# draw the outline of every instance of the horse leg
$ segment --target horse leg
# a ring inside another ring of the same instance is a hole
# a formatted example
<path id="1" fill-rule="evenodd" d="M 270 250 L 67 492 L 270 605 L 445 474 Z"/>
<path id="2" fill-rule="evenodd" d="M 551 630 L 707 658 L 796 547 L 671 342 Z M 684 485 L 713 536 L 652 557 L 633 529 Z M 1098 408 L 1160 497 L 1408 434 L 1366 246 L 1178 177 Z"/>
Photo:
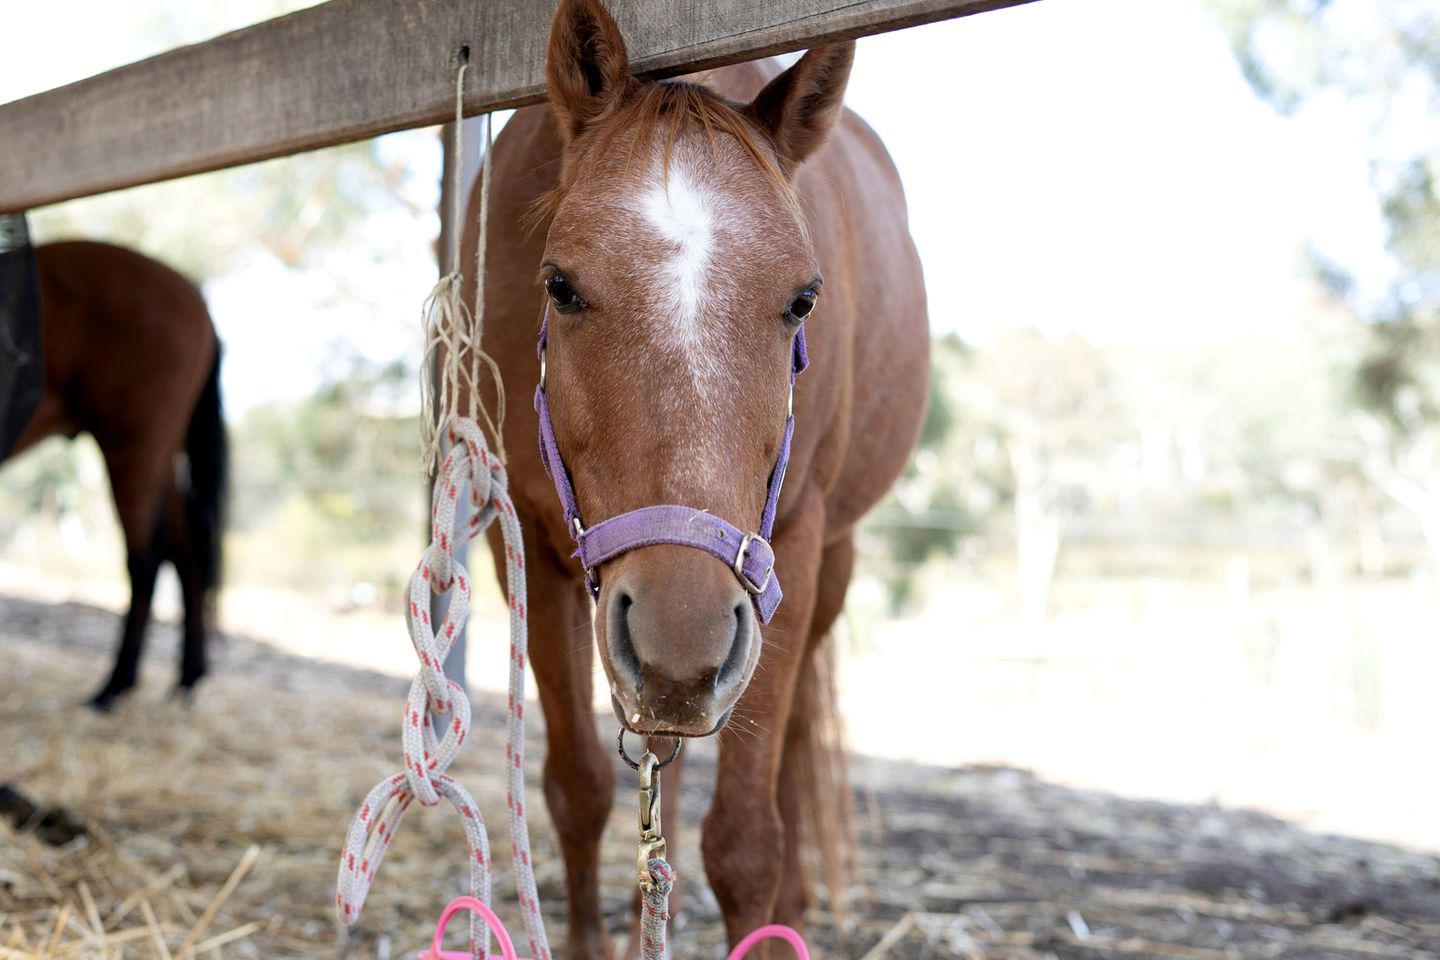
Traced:
<path id="1" fill-rule="evenodd" d="M 841 612 L 853 569 L 854 551 L 853 537 L 849 535 L 825 548 L 822 558 L 807 651 L 786 727 L 784 751 L 779 778 L 778 801 L 785 833 L 785 865 L 774 920 L 802 931 L 810 897 L 802 862 L 801 828 L 805 804 L 827 803 L 826 789 L 846 784 L 842 776 L 837 784 L 822 779 L 822 765 L 834 762 L 844 763 L 844 758 L 818 756 L 816 751 L 826 751 L 836 746 L 825 742 L 825 731 L 815 729 L 827 719 L 819 715 L 823 702 L 813 658 L 824 655 L 820 648 Z M 824 849 L 822 858 L 828 867 L 843 854 L 839 849 Z M 822 847 L 833 846 L 843 839 L 832 834 L 814 838 Z M 833 897 L 842 896 L 843 890 L 830 890 Z M 824 817 L 824 811 L 815 811 L 816 817 Z"/>
<path id="2" fill-rule="evenodd" d="M 149 621 L 155 583 L 162 556 L 153 539 L 150 544 L 137 550 L 127 548 L 127 567 L 132 592 L 130 606 L 123 623 L 121 639 L 112 673 L 105 685 L 91 700 L 91 706 L 102 712 L 110 710 L 118 698 L 136 685 L 145 632 Z M 159 537 L 158 528 L 155 539 Z"/>
<path id="3" fill-rule="evenodd" d="M 207 605 L 206 591 L 195 552 L 195 542 L 189 530 L 183 495 L 175 485 L 167 491 L 165 498 L 167 557 L 176 571 L 181 587 L 183 606 L 183 631 L 177 695 L 188 701 L 194 686 L 206 674 Z"/>
<path id="4" fill-rule="evenodd" d="M 610 752 L 602 747 L 596 732 L 592 705 L 594 646 L 590 630 L 589 600 L 574 574 L 563 566 L 548 545 L 537 540 L 533 533 L 539 522 L 524 523 L 528 596 L 533 600 L 529 608 L 529 650 L 547 726 L 548 747 L 543 769 L 544 793 L 565 861 L 568 908 L 568 956 L 574 960 L 611 960 L 611 948 L 601 909 L 599 891 L 600 842 L 614 797 L 615 781 Z M 488 538 L 503 585 L 505 565 L 504 545 L 496 524 Z"/>
<path id="5" fill-rule="evenodd" d="M 785 831 L 778 804 L 777 791 L 789 712 L 799 672 L 804 660 L 816 596 L 816 572 L 820 567 L 824 509 L 818 495 L 812 494 L 799 501 L 775 540 L 776 572 L 785 579 L 786 595 L 776 619 L 765 631 L 760 664 L 750 682 L 721 741 L 714 799 L 703 826 L 702 845 L 707 874 L 724 916 L 729 941 L 732 946 L 752 930 L 772 921 L 784 871 Z"/>
<path id="6" fill-rule="evenodd" d="M 161 511 L 160 481 L 169 462 L 169 456 L 146 455 L 123 443 L 110 445 L 101 440 L 115 502 L 126 544 L 128 572 L 132 590 L 131 603 L 123 623 L 121 639 L 111 677 L 90 702 L 96 710 L 106 711 L 112 708 L 117 698 L 136 685 L 145 631 L 148 625 L 156 577 L 164 554 L 164 528 Z"/>

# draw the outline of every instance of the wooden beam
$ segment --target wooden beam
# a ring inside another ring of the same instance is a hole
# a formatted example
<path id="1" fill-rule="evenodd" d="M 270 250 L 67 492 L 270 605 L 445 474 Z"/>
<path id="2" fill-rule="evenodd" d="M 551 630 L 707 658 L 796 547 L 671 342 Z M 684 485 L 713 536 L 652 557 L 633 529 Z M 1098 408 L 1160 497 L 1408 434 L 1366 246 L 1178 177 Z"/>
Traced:
<path id="1" fill-rule="evenodd" d="M 453 114 L 454 71 L 461 48 L 468 48 L 466 115 L 529 104 L 543 99 L 543 56 L 554 0 L 331 0 L 320 5 L 164 54 L 0 107 L 0 214 L 113 190 L 243 164 L 440 122 Z M 668 76 L 802 48 L 824 41 L 872 34 L 1027 2 L 1020 0 L 612 0 L 612 8 L 625 34 L 637 74 Z"/>

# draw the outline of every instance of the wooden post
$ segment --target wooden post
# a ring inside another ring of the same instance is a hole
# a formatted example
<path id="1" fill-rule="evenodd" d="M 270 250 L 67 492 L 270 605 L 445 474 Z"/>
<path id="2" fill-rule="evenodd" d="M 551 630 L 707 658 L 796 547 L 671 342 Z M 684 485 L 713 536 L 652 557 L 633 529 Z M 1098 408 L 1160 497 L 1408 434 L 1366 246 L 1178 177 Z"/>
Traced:
<path id="1" fill-rule="evenodd" d="M 468 206 L 470 188 L 479 173 L 482 150 L 483 121 L 479 118 L 464 120 L 461 156 L 456 157 L 453 148 L 453 123 L 443 125 L 440 134 L 443 151 L 439 210 L 440 228 L 437 251 L 439 275 L 443 276 L 456 267 L 450 260 L 452 244 L 463 231 L 463 219 Z M 445 675 L 468 692 L 466 676 L 468 629 L 462 629 L 455 639 L 454 645 L 445 663 Z M 458 221 L 452 214 L 454 207 L 450 193 L 453 169 L 459 164 L 461 191 Z M 440 624 L 448 608 L 448 594 L 432 596 L 432 623 Z M 468 543 L 459 543 L 455 552 L 455 559 L 468 567 L 470 551 Z M 425 535 L 428 541 L 430 531 L 428 522 L 430 489 L 428 483 L 425 490 L 427 517 Z M 442 436 L 442 453 L 449 450 L 449 442 Z M 461 273 L 474 266 L 461 264 Z M 438 383 L 438 378 L 432 378 L 432 383 Z M 462 498 L 469 493 L 462 490 Z"/>

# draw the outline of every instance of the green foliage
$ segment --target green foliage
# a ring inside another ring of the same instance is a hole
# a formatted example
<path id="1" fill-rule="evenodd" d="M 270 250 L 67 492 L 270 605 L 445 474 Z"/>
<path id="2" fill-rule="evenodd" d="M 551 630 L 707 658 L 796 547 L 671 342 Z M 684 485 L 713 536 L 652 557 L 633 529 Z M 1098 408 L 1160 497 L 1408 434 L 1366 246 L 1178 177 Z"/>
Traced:
<path id="1" fill-rule="evenodd" d="M 1359 302 L 1342 265 L 1325 265 L 1316 277 L 1332 297 L 1368 323 L 1368 342 L 1351 369 L 1351 395 L 1365 413 L 1354 420 L 1352 457 L 1369 481 L 1414 513 L 1426 535 L 1436 566 L 1440 568 L 1440 189 L 1440 12 L 1432 3 L 1392 0 L 1211 0 L 1234 45 L 1236 56 L 1257 92 L 1285 113 L 1295 113 L 1314 103 L 1339 99 L 1370 117 L 1369 149 L 1372 185 L 1389 228 L 1387 248 L 1396 269 L 1388 293 L 1377 302 Z"/>
<path id="2" fill-rule="evenodd" d="M 347 249 L 381 258 L 390 252 L 362 229 L 366 217 L 389 208 L 409 208 L 400 190 L 404 170 L 382 161 L 375 139 L 157 184 L 138 187 L 42 208 L 30 214 L 34 237 L 41 242 L 81 237 L 112 242 L 155 256 L 199 283 L 228 273 L 261 248 L 289 267 L 312 265 L 320 255 Z M 223 4 L 193 4 L 152 9 L 134 4 L 130 41 L 161 51 L 313 5 L 314 0 L 240 0 Z"/>
<path id="3" fill-rule="evenodd" d="M 233 527 L 245 542 L 263 546 L 266 555 L 254 557 L 243 569 L 257 579 L 281 578 L 317 585 L 339 586 L 351 578 L 393 583 L 399 575 L 391 561 L 407 562 L 423 535 L 424 485 L 418 458 L 419 440 L 415 416 L 398 413 L 403 397 L 413 396 L 416 384 L 400 362 L 378 367 L 355 358 L 318 393 L 302 400 L 274 403 L 251 410 L 233 430 L 235 461 Z"/>
<path id="4" fill-rule="evenodd" d="M 394 192 L 394 172 L 381 165 L 373 140 L 248 166 L 93 197 L 41 209 L 32 214 L 33 235 L 42 242 L 81 237 L 117 243 L 155 256 L 198 282 L 229 273 L 260 248 L 290 267 L 306 266 L 321 251 L 328 253 L 371 238 L 361 236 L 360 225 L 368 214 L 399 202 Z"/>
<path id="5" fill-rule="evenodd" d="M 1408 83 L 1418 80 L 1440 83 L 1440 18 L 1433 5 L 1413 0 L 1208 0 L 1230 41 L 1241 69 L 1257 93 L 1285 113 L 1294 113 L 1325 89 L 1337 89 L 1353 95 L 1389 100 Z"/>
<path id="6" fill-rule="evenodd" d="M 962 538 L 977 532 L 980 523 L 963 498 L 973 485 L 973 460 L 963 449 L 971 425 L 961 389 L 973 353 L 956 335 L 936 339 L 932 344 L 930 396 L 915 454 L 887 500 L 866 520 L 862 532 L 870 554 L 883 555 L 884 579 L 892 609 L 904 609 L 913 599 L 914 569 L 935 557 L 954 555 Z"/>
<path id="7" fill-rule="evenodd" d="M 1371 117 L 1371 179 L 1390 232 L 1388 247 L 1398 269 L 1390 295 L 1378 305 L 1349 304 L 1374 326 L 1374 338 L 1355 372 L 1358 399 L 1397 427 L 1411 430 L 1435 419 L 1440 356 L 1434 349 L 1440 318 L 1440 104 L 1440 11 L 1432 4 L 1396 0 L 1210 0 L 1231 40 L 1238 60 L 1256 92 L 1282 112 L 1294 113 L 1323 98 L 1343 97 Z M 1341 299 L 1352 293 L 1342 264 L 1325 264 L 1321 279 Z"/>
<path id="8" fill-rule="evenodd" d="M 1367 408 L 1378 412 L 1393 428 L 1407 432 L 1417 431 L 1440 419 L 1440 365 L 1435 360 L 1440 357 L 1440 324 L 1412 315 L 1404 315 L 1395 320 L 1376 324 L 1366 353 L 1358 366 L 1356 382 L 1358 400 Z"/>

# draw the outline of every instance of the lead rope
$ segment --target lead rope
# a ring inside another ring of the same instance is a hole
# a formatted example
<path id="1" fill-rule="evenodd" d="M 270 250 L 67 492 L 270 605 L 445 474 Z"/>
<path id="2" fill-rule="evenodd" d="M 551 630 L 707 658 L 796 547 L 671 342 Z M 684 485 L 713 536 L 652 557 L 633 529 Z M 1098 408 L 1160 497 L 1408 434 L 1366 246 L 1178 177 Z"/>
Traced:
<path id="1" fill-rule="evenodd" d="M 641 929 L 641 960 L 668 960 L 667 934 L 670 917 L 667 903 L 676 875 L 666 859 L 667 849 L 661 826 L 661 808 L 660 761 L 654 753 L 646 751 L 636 768 L 639 776 L 639 845 L 637 855 L 637 873 L 642 902 Z M 622 730 L 620 744 L 621 757 L 629 762 L 624 752 Z"/>
<path id="2" fill-rule="evenodd" d="M 488 908 L 491 900 L 491 859 L 487 832 L 477 804 L 467 789 L 446 772 L 470 732 L 471 704 L 462 687 L 443 676 L 443 665 L 468 616 L 471 592 L 469 571 L 455 558 L 456 549 L 477 537 L 498 517 L 505 546 L 511 641 L 506 758 L 508 811 L 515 882 L 532 958 L 552 960 L 536 892 L 524 799 L 524 676 L 528 653 L 526 585 L 520 527 L 509 493 L 503 458 L 494 456 L 473 416 L 477 409 L 499 444 L 504 394 L 496 364 L 480 350 L 482 298 L 472 314 L 460 298 L 459 230 L 451 230 L 451 272 L 441 278 L 425 303 L 426 355 L 422 364 L 423 428 L 429 466 L 439 453 L 442 430 L 451 442 L 432 487 L 432 539 L 410 580 L 405 624 L 421 666 L 408 695 L 402 727 L 403 772 L 381 781 L 365 796 L 347 832 L 339 864 L 336 900 L 337 919 L 346 927 L 357 923 L 373 880 L 407 810 L 417 798 L 423 806 L 434 806 L 446 798 L 459 814 L 469 847 L 470 896 Z M 455 170 L 451 182 L 455 225 L 459 223 L 459 164 L 465 64 L 460 66 L 456 80 Z M 478 398 L 478 363 L 486 361 L 497 381 L 497 416 L 492 419 Z M 472 913 L 469 957 L 481 960 L 490 950 L 490 926 Z M 488 201 L 490 129 L 488 114 L 480 199 L 482 250 Z M 437 633 L 430 620 L 431 595 L 450 593 L 449 609 Z M 439 383 L 433 385 L 427 373 L 432 358 L 438 359 Z M 433 720 L 449 714 L 443 736 L 437 736 Z M 467 397 L 468 417 L 458 416 L 461 396 Z M 462 359 L 468 351 L 470 365 L 467 371 Z M 470 496 L 460 496 L 468 483 Z"/>
<path id="3" fill-rule="evenodd" d="M 637 764 L 624 753 L 623 738 L 620 743 L 620 756 L 639 773 L 639 843 L 637 857 L 638 880 L 642 901 L 641 924 L 641 960 L 669 960 L 667 937 L 669 915 L 669 898 L 676 874 L 666 859 L 667 850 L 660 819 L 661 802 L 660 769 L 671 761 L 679 750 L 679 742 L 668 760 L 661 762 L 653 753 L 646 751 Z M 790 927 L 772 923 L 755 930 L 740 941 L 728 956 L 728 960 L 741 960 L 761 941 L 780 938 L 790 944 L 799 960 L 809 960 L 808 949 L 802 937 Z"/>

